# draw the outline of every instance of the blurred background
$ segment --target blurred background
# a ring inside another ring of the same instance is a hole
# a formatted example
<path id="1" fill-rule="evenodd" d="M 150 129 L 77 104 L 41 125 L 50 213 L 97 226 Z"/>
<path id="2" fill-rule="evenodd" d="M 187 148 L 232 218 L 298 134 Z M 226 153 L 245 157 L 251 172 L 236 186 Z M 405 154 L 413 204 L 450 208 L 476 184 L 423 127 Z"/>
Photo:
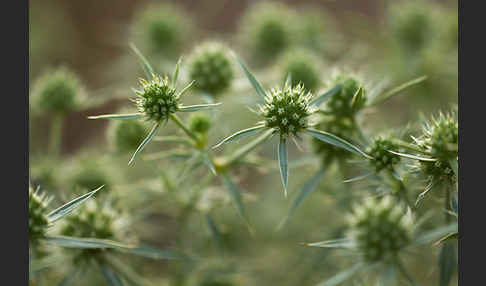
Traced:
<path id="1" fill-rule="evenodd" d="M 259 235 L 251 240 L 230 204 L 222 208 L 210 206 L 212 216 L 217 222 L 224 246 L 221 252 L 207 226 L 207 209 L 182 215 L 166 183 L 179 175 L 169 160 L 139 161 L 133 168 L 126 166 L 128 155 L 114 152 L 112 122 L 86 120 L 89 115 L 131 110 L 132 87 L 138 87 L 138 78 L 144 75 L 129 45 L 133 41 L 160 73 L 171 73 L 179 57 L 189 58 L 196 46 L 208 40 L 223 42 L 243 58 L 267 88 L 283 82 L 286 59 L 294 53 L 307 56 L 318 71 L 314 89 L 316 93 L 326 90 L 328 81 L 335 70 L 344 70 L 356 74 L 373 88 L 385 83 L 394 86 L 424 75 L 428 75 L 428 80 L 365 114 L 361 126 L 372 135 L 418 122 L 422 113 L 426 117 L 454 106 L 458 101 L 457 46 L 458 38 L 457 1 L 326 0 L 272 1 L 275 5 L 273 12 L 290 35 L 283 43 L 278 36 L 279 28 L 263 37 L 270 46 L 259 47 L 253 26 L 258 24 L 261 1 L 239 0 L 159 1 L 107 0 L 101 1 L 29 0 L 30 23 L 29 76 L 31 94 L 30 129 L 30 180 L 57 196 L 58 202 L 64 202 L 74 194 L 104 184 L 115 193 L 121 208 L 134 219 L 133 230 L 145 241 L 161 248 L 178 247 L 205 260 L 198 265 L 127 258 L 140 274 L 150 277 L 160 285 L 313 285 L 344 267 L 349 262 L 328 252 L 301 247 L 297 243 L 337 238 L 342 232 L 342 213 L 358 190 L 339 184 L 343 177 L 357 174 L 354 169 L 345 174 L 334 168 L 314 200 L 309 200 L 295 216 L 287 228 L 279 232 L 272 231 L 287 209 L 288 201 L 283 199 L 273 145 L 261 147 L 271 166 L 263 170 L 241 168 L 236 171 L 237 182 L 246 193 L 249 212 Z M 56 156 L 48 151 L 53 132 L 52 114 L 39 111 L 33 99 L 38 78 L 62 65 L 78 76 L 84 99 L 82 106 L 64 115 Z M 250 126 L 258 118 L 245 107 L 255 105 L 249 97 L 255 95 L 239 68 L 234 67 L 235 79 L 231 88 L 220 97 L 224 107 L 215 116 L 217 121 L 211 137 L 214 143 L 237 130 Z M 410 271 L 416 273 L 423 285 L 437 285 L 437 269 L 430 269 L 438 252 L 428 250 L 416 253 L 411 260 Z M 290 188 L 297 189 L 308 177 L 312 165 L 292 170 Z M 151 22 L 150 11 L 159 11 L 154 7 L 162 7 L 160 12 L 169 23 L 161 28 Z M 198 184 L 200 178 L 192 177 L 184 182 L 176 181 L 174 189 L 185 189 Z M 102 279 L 93 273 L 84 285 L 105 285 Z M 167 143 L 158 143 L 143 151 L 149 153 L 168 149 Z M 186 61 L 182 63 L 181 82 L 189 82 Z M 185 103 L 200 102 L 199 94 L 188 93 Z M 290 159 L 298 160 L 303 153 L 291 149 Z M 48 281 L 58 281 L 62 275 L 54 272 Z M 176 131 L 170 123 L 164 132 L 170 134 Z M 369 285 L 366 279 L 349 285 Z M 211 188 L 222 188 L 216 182 Z M 349 197 L 342 193 L 355 192 Z"/>

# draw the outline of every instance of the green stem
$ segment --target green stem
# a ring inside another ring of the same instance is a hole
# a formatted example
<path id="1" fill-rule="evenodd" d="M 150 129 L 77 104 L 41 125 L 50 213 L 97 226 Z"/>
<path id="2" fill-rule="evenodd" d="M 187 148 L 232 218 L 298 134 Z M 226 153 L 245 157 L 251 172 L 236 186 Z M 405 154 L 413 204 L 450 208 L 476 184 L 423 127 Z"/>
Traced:
<path id="1" fill-rule="evenodd" d="M 53 157 L 57 157 L 60 153 L 62 134 L 63 120 L 63 116 L 59 114 L 57 114 L 52 117 L 50 135 L 49 133 L 49 138 L 48 153 Z"/>
<path id="2" fill-rule="evenodd" d="M 230 166 L 245 156 L 263 142 L 270 137 L 273 132 L 273 130 L 268 130 L 262 135 L 253 141 L 244 146 L 240 149 L 239 149 L 230 156 L 224 164 L 224 168 Z"/>
<path id="3" fill-rule="evenodd" d="M 184 125 L 184 124 L 176 114 L 172 113 L 169 116 L 172 121 L 177 125 L 198 145 L 200 144 L 200 141 L 196 134 L 192 132 L 189 128 Z"/>

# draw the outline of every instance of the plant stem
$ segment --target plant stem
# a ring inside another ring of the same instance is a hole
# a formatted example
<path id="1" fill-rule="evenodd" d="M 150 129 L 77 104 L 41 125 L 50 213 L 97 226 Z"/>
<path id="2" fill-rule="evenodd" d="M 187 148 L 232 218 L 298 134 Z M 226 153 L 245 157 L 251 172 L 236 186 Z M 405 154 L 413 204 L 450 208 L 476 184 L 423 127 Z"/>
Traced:
<path id="1" fill-rule="evenodd" d="M 184 124 L 176 114 L 172 113 L 169 116 L 172 121 L 177 125 L 198 145 L 200 144 L 200 141 L 198 137 L 187 127 Z"/>
<path id="2" fill-rule="evenodd" d="M 51 156 L 56 157 L 60 154 L 61 143 L 62 135 L 63 120 L 63 116 L 59 114 L 57 114 L 52 117 L 50 134 L 49 135 L 49 139 L 48 152 Z"/>
<path id="3" fill-rule="evenodd" d="M 252 150 L 262 143 L 272 135 L 273 131 L 272 129 L 267 131 L 262 135 L 253 141 L 247 144 L 240 149 L 239 149 L 235 152 L 219 166 L 219 167 L 223 169 L 233 164 L 237 161 L 244 157 L 246 155 Z"/>

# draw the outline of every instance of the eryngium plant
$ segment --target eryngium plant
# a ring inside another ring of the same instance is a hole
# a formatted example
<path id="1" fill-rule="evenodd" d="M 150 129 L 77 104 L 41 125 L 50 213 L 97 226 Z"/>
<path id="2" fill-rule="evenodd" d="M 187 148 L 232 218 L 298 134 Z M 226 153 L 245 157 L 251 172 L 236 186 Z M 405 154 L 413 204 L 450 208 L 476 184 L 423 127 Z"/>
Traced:
<path id="1" fill-rule="evenodd" d="M 282 76 L 284 80 L 290 75 L 292 87 L 301 83 L 305 86 L 305 88 L 313 92 L 320 86 L 319 59 L 314 56 L 304 49 L 297 49 L 286 53 L 282 56 L 279 62 L 279 66 L 282 72 Z"/>
<path id="2" fill-rule="evenodd" d="M 355 275 L 360 272 L 371 272 L 375 269 L 379 269 L 382 274 L 379 279 L 387 279 L 383 283 L 387 281 L 397 281 L 403 277 L 410 283 L 415 284 L 414 280 L 407 271 L 400 256 L 408 249 L 430 243 L 457 228 L 457 224 L 452 224 L 418 235 L 417 228 L 411 210 L 391 197 L 387 196 L 382 198 L 367 197 L 362 204 L 355 205 L 353 213 L 348 216 L 349 230 L 346 238 L 306 244 L 307 246 L 327 248 L 338 248 L 349 251 L 359 257 L 359 262 L 325 282 L 321 285 L 336 285 Z M 396 275 L 400 273 L 401 277 Z"/>
<path id="3" fill-rule="evenodd" d="M 195 83 L 194 85 L 196 89 L 212 96 L 217 96 L 230 87 L 232 81 L 234 76 L 233 68 L 229 58 L 228 52 L 225 46 L 218 42 L 206 42 L 196 47 L 190 56 L 189 63 L 190 61 L 189 71 L 190 77 Z"/>
<path id="4" fill-rule="evenodd" d="M 194 83 L 193 81 L 183 88 L 181 91 L 177 92 L 177 81 L 181 62 L 180 58 L 178 62 L 171 80 L 166 76 L 163 77 L 154 73 L 153 69 L 143 55 L 132 44 L 132 48 L 140 59 L 147 75 L 151 79 L 140 79 L 141 89 L 133 89 L 137 96 L 133 101 L 138 109 L 138 113 L 126 114 L 110 114 L 87 117 L 90 119 L 110 119 L 123 120 L 144 119 L 147 121 L 152 122 L 153 126 L 146 138 L 142 141 L 131 158 L 128 164 L 130 165 L 136 157 L 153 138 L 162 123 L 166 123 L 170 119 L 176 123 L 189 136 L 193 139 L 197 140 L 192 132 L 185 127 L 175 113 L 180 112 L 192 112 L 213 107 L 219 105 L 219 103 L 213 104 L 205 104 L 188 106 L 184 106 L 178 102 L 180 98 Z"/>
<path id="5" fill-rule="evenodd" d="M 283 87 L 273 88 L 267 93 L 253 75 L 250 73 L 242 61 L 238 58 L 239 63 L 256 92 L 266 102 L 260 108 L 259 115 L 263 117 L 264 121 L 258 122 L 256 126 L 239 131 L 221 141 L 215 148 L 221 145 L 241 139 L 267 130 L 264 136 L 269 137 L 273 134 L 278 134 L 280 138 L 278 148 L 278 157 L 281 177 L 284 188 L 284 194 L 287 195 L 288 173 L 288 161 L 287 140 L 290 139 L 300 138 L 300 134 L 306 134 L 324 142 L 337 146 L 346 150 L 371 159 L 371 157 L 352 144 L 337 136 L 329 133 L 312 128 L 308 121 L 308 117 L 317 110 L 317 105 L 320 101 L 320 97 L 314 98 L 313 94 L 305 90 L 303 85 L 292 86 L 290 82 L 290 76 L 286 81 Z"/>

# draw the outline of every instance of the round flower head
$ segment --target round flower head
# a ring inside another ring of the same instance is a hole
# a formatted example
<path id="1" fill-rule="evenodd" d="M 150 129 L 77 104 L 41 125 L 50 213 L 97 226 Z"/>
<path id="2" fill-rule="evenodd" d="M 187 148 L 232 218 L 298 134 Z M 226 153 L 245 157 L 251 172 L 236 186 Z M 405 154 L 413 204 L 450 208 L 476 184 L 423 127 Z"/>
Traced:
<path id="1" fill-rule="evenodd" d="M 348 118 L 333 118 L 322 118 L 317 122 L 316 128 L 320 130 L 325 130 L 335 135 L 348 141 L 352 142 L 351 138 L 352 138 L 355 130 L 352 121 Z M 314 152 L 322 156 L 323 160 L 327 163 L 337 160 L 342 162 L 351 157 L 353 154 L 346 150 L 324 142 L 313 137 L 312 142 L 314 148 Z"/>
<path id="2" fill-rule="evenodd" d="M 424 161 L 418 161 L 416 166 L 415 166 L 418 171 L 426 176 L 428 180 L 431 184 L 439 183 L 451 185 L 455 184 L 457 182 L 457 178 L 453 170 L 450 166 L 448 161 L 439 160 L 434 162 Z"/>
<path id="3" fill-rule="evenodd" d="M 318 87 L 320 82 L 319 78 L 318 65 L 319 60 L 311 55 L 307 51 L 303 50 L 298 50 L 287 53 L 283 56 L 280 64 L 283 72 L 283 76 L 284 80 L 290 74 L 292 86 L 302 83 L 307 90 L 314 91 Z"/>
<path id="4" fill-rule="evenodd" d="M 33 187 L 29 186 L 29 241 L 32 243 L 36 243 L 39 238 L 43 238 L 48 227 L 49 223 L 47 217 L 47 209 L 49 200 L 44 193 L 40 194 L 38 190 L 34 192 Z"/>
<path id="5" fill-rule="evenodd" d="M 390 6 L 391 9 L 388 12 L 387 18 L 390 24 L 392 36 L 398 41 L 401 46 L 412 52 L 418 51 L 424 47 L 430 35 L 429 35 L 431 27 L 431 12 L 438 7 L 426 7 L 428 4 L 424 1 L 404 1 L 402 2 L 398 2 Z"/>
<path id="6" fill-rule="evenodd" d="M 124 228 L 128 222 L 127 218 L 113 208 L 112 203 L 106 200 L 98 200 L 90 199 L 77 209 L 75 213 L 67 217 L 60 223 L 58 228 L 61 235 L 66 236 L 115 240 L 122 239 L 126 242 L 126 238 L 124 234 Z M 74 262 L 82 262 L 92 258 L 104 251 L 99 249 L 86 249 L 82 250 L 76 250 L 78 254 Z"/>
<path id="7" fill-rule="evenodd" d="M 354 213 L 349 217 L 350 227 L 350 237 L 354 242 L 356 247 L 363 255 L 365 260 L 369 262 L 383 261 L 396 255 L 400 250 L 409 245 L 412 240 L 413 222 L 411 213 L 407 212 L 404 206 L 399 204 L 390 197 L 386 197 L 382 199 L 368 198 L 363 204 L 357 205 L 354 209 Z"/>
<path id="8" fill-rule="evenodd" d="M 109 192 L 111 183 L 109 178 L 104 171 L 94 164 L 80 165 L 80 169 L 76 172 L 71 180 L 74 187 L 76 188 L 92 190 L 97 188 L 103 185 L 104 193 Z"/>
<path id="9" fill-rule="evenodd" d="M 363 89 L 363 84 L 357 77 L 340 73 L 338 73 L 333 76 L 333 78 L 328 84 L 329 88 L 333 88 L 338 85 L 341 85 L 341 89 L 330 98 L 326 103 L 324 109 L 325 113 L 339 117 L 353 117 L 360 109 L 364 107 L 366 100 L 361 100 L 358 104 L 353 105 L 353 97 L 358 91 L 360 87 Z M 362 90 L 364 94 L 364 99 L 366 99 L 366 91 Z"/>
<path id="10" fill-rule="evenodd" d="M 172 56 L 180 52 L 181 47 L 185 46 L 193 29 L 190 19 L 183 9 L 178 7 L 166 4 L 162 5 L 150 5 L 141 10 L 136 17 L 135 30 L 136 35 L 145 46 L 154 53 L 167 57 Z"/>
<path id="11" fill-rule="evenodd" d="M 226 49 L 222 44 L 215 42 L 208 42 L 196 47 L 191 56 L 190 65 L 190 69 L 189 71 L 191 79 L 195 81 L 195 88 L 214 96 L 218 95 L 223 91 L 229 87 L 234 76 L 233 69 Z"/>
<path id="12" fill-rule="evenodd" d="M 313 95 L 309 92 L 306 92 L 302 84 L 292 87 L 286 84 L 283 89 L 279 88 L 273 88 L 265 99 L 265 104 L 260 109 L 261 114 L 265 117 L 265 125 L 270 128 L 275 128 L 282 136 L 296 135 L 303 129 L 308 127 L 308 121 L 307 117 L 315 111 L 308 105 Z"/>
<path id="13" fill-rule="evenodd" d="M 37 105 L 41 111 L 48 113 L 57 113 L 63 114 L 75 110 L 78 105 L 78 101 L 82 91 L 80 82 L 77 76 L 66 68 L 62 67 L 52 71 L 48 71 L 38 79 L 34 85 L 33 92 L 34 101 L 36 101 Z"/>
<path id="14" fill-rule="evenodd" d="M 144 79 L 140 79 L 140 83 L 143 89 L 135 91 L 138 96 L 135 102 L 140 113 L 144 114 L 147 120 L 150 120 L 160 122 L 167 119 L 171 113 L 175 113 L 178 109 L 178 96 L 175 87 L 171 86 L 167 76 L 163 77 L 154 75 L 152 80 L 148 81 Z"/>
<path id="15" fill-rule="evenodd" d="M 432 157 L 444 160 L 453 159 L 457 157 L 458 153 L 458 122 L 456 117 L 455 119 L 455 114 L 446 114 L 440 113 L 438 118 L 433 118 L 430 122 L 426 123 L 423 129 L 423 136 L 419 140 L 419 145 L 427 151 Z"/>
<path id="16" fill-rule="evenodd" d="M 146 136 L 147 128 L 141 122 L 133 120 L 122 120 L 118 121 L 112 121 L 110 128 L 110 140 L 113 146 L 118 152 L 122 153 L 131 152 L 138 147 L 145 137 Z"/>
<path id="17" fill-rule="evenodd" d="M 245 45 L 251 50 L 249 51 L 262 61 L 266 61 L 270 59 L 274 59 L 277 55 L 291 45 L 292 27 L 289 21 L 293 21 L 295 16 L 289 8 L 282 3 L 272 2 L 256 3 L 249 8 L 247 13 L 243 17 L 240 26 L 242 30 L 241 34 Z"/>
<path id="18" fill-rule="evenodd" d="M 189 121 L 189 126 L 190 130 L 191 130 L 198 133 L 207 133 L 211 126 L 210 118 L 206 115 L 202 114 L 192 114 Z"/>
<path id="19" fill-rule="evenodd" d="M 394 166 L 400 161 L 401 157 L 391 153 L 387 151 L 389 150 L 398 152 L 398 147 L 388 138 L 379 136 L 375 139 L 370 147 L 368 148 L 367 153 L 375 159 L 369 160 L 370 165 L 373 166 L 376 172 L 379 172 L 384 169 L 393 170 Z"/>

